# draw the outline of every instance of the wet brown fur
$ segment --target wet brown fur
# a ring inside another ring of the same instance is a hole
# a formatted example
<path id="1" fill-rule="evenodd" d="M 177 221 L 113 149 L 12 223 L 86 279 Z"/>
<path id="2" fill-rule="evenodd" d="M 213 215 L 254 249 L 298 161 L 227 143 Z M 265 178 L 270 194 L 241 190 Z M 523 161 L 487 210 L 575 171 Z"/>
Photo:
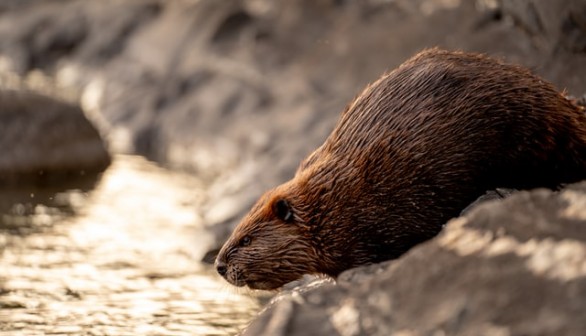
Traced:
<path id="1" fill-rule="evenodd" d="M 553 86 L 523 68 L 511 65 L 480 55 L 431 49 L 417 55 L 369 86 L 347 107 L 337 125 L 326 141 L 301 164 L 293 179 L 267 192 L 236 228 L 218 255 L 217 263 L 226 266 L 225 278 L 234 285 L 262 289 L 275 289 L 306 274 L 319 273 L 335 276 L 351 267 L 396 258 L 416 244 L 435 236 L 446 222 L 487 190 L 499 187 L 523 189 L 539 187 L 557 188 L 560 184 L 586 179 L 586 117 L 584 111 L 557 92 Z M 285 222 L 275 214 L 275 202 L 286 199 L 294 217 Z M 249 245 L 242 243 L 245 236 L 250 239 Z"/>

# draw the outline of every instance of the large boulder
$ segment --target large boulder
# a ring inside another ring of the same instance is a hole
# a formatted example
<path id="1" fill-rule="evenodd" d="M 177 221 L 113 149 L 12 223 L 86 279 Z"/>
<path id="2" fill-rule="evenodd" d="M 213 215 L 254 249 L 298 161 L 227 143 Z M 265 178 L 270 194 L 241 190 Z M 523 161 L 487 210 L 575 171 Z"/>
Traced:
<path id="1" fill-rule="evenodd" d="M 494 201 L 482 204 L 463 217 L 451 221 L 438 237 L 413 249 L 400 259 L 350 270 L 340 276 L 337 284 L 315 285 L 283 293 L 275 299 L 245 331 L 245 335 L 454 335 L 583 335 L 586 328 L 586 201 L 586 183 L 573 185 L 558 193 L 546 190 L 516 193 L 504 201 Z"/>
<path id="2" fill-rule="evenodd" d="M 0 159 L 0 185 L 15 184 L 42 184 L 62 182 L 64 178 L 89 176 L 104 170 L 110 164 L 110 157 L 98 132 L 85 116 L 81 108 L 77 105 L 30 91 L 15 89 L 2 89 L 0 93 Z"/>

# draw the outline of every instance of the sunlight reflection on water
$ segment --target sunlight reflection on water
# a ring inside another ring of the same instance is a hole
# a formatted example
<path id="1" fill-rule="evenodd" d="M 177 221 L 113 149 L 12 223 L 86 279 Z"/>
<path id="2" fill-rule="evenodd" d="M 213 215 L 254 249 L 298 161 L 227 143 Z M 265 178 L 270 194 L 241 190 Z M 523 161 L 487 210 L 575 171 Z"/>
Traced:
<path id="1" fill-rule="evenodd" d="M 0 194 L 2 201 L 0 229 L 0 335 L 26 334 L 31 335 L 50 333 L 112 335 L 228 335 L 236 333 L 259 309 L 258 301 L 253 297 L 234 292 L 210 268 L 198 262 L 207 238 L 201 228 L 201 218 L 196 210 L 205 199 L 204 184 L 190 176 L 164 170 L 138 157 L 119 156 L 92 191 L 77 190 L 61 193 L 33 191 L 36 197 L 30 197 L 28 190 L 21 190 Z"/>

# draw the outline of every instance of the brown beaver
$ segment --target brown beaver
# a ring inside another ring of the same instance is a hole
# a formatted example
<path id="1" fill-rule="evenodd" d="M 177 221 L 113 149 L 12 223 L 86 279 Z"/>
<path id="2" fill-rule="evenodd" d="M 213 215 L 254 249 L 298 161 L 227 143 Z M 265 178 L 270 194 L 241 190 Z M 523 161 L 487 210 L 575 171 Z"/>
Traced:
<path id="1" fill-rule="evenodd" d="M 521 189 L 540 187 L 554 187 L 586 178 L 586 117 L 584 111 L 556 91 L 553 86 L 521 67 L 506 64 L 481 55 L 432 49 L 420 53 L 367 87 L 344 111 L 337 125 L 324 144 L 302 162 L 293 179 L 265 193 L 234 231 L 219 253 L 216 262 L 217 271 L 234 285 L 260 289 L 275 289 L 306 274 L 323 274 L 334 276 L 351 267 L 396 258 L 413 246 L 436 235 L 445 223 L 487 190 L 499 187 Z"/>

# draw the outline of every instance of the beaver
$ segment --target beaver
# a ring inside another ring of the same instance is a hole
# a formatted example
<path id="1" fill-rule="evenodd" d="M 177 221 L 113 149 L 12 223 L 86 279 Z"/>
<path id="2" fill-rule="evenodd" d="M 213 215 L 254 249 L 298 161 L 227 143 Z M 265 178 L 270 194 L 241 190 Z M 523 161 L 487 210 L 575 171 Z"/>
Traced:
<path id="1" fill-rule="evenodd" d="M 352 267 L 397 258 L 415 245 L 436 236 L 447 221 L 488 190 L 499 188 L 526 189 L 539 187 L 554 188 L 586 178 L 586 116 L 583 109 L 567 99 L 550 84 L 524 68 L 478 54 L 431 49 L 418 54 L 365 88 L 346 108 L 333 131 L 321 146 L 302 162 L 291 180 L 265 193 L 235 229 L 218 254 L 216 261 L 217 272 L 233 285 L 268 290 L 275 289 L 306 274 L 323 274 L 333 277 Z"/>

